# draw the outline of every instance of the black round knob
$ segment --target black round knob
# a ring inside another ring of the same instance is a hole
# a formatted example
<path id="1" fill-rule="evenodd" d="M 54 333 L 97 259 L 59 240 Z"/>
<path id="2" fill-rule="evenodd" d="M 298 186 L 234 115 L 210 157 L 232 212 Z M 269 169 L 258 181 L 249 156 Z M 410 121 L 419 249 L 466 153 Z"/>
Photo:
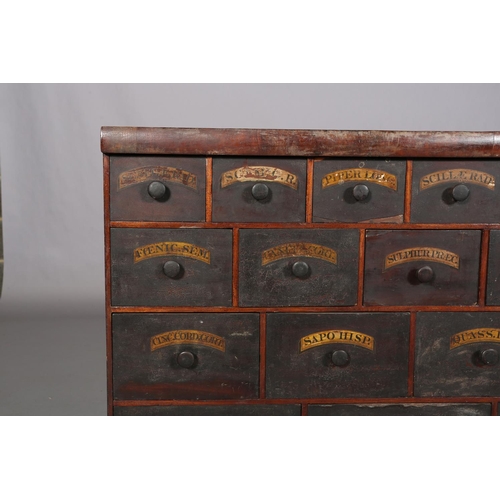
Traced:
<path id="1" fill-rule="evenodd" d="M 427 266 L 421 267 L 423 268 L 418 269 L 416 273 L 418 281 L 422 283 L 426 283 L 430 282 L 433 278 L 434 277 L 434 273 L 431 267 Z"/>
<path id="2" fill-rule="evenodd" d="M 497 350 L 493 349 L 487 349 L 480 352 L 480 361 L 485 365 L 492 366 L 497 364 L 499 360 L 499 355 Z"/>
<path id="3" fill-rule="evenodd" d="M 459 184 L 452 189 L 452 195 L 453 199 L 457 202 L 461 202 L 466 200 L 469 196 L 470 192 L 469 188 L 465 185 L 463 184 Z"/>
<path id="4" fill-rule="evenodd" d="M 181 268 L 180 264 L 174 261 L 167 261 L 163 266 L 163 271 L 165 275 L 171 278 L 175 278 L 179 276 L 181 272 Z"/>
<path id="5" fill-rule="evenodd" d="M 350 361 L 350 357 L 348 353 L 344 350 L 337 350 L 332 353 L 331 357 L 333 365 L 340 367 L 343 367 L 348 365 Z"/>
<path id="6" fill-rule="evenodd" d="M 177 362 L 181 367 L 186 368 L 191 368 L 194 366 L 195 362 L 196 359 L 194 354 L 188 351 L 184 351 L 180 353 L 179 353 L 177 357 Z"/>
<path id="7" fill-rule="evenodd" d="M 165 197 L 167 191 L 167 187 L 162 183 L 157 181 L 154 181 L 149 184 L 148 189 L 148 193 L 153 199 L 157 200 L 161 199 Z"/>
<path id="8" fill-rule="evenodd" d="M 251 191 L 254 198 L 259 201 L 266 199 L 269 195 L 270 190 L 268 186 L 264 184 L 260 183 L 258 183 L 253 186 Z"/>
<path id="9" fill-rule="evenodd" d="M 293 275 L 297 277 L 302 278 L 308 275 L 309 271 L 309 266 L 306 262 L 300 261 L 294 263 L 292 267 L 292 271 Z"/>
<path id="10" fill-rule="evenodd" d="M 370 193 L 369 187 L 363 184 L 358 184 L 353 187 L 353 194 L 354 198 L 358 201 L 362 201 L 368 198 L 368 197 Z"/>

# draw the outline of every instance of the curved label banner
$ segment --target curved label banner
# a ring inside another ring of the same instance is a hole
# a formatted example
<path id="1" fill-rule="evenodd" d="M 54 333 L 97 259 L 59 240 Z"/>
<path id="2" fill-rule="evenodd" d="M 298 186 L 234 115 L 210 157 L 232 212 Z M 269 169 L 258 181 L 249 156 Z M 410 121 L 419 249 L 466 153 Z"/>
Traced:
<path id="1" fill-rule="evenodd" d="M 199 344 L 225 352 L 225 339 L 217 335 L 202 331 L 192 330 L 176 330 L 172 331 L 166 332 L 151 337 L 150 342 L 151 352 L 161 348 L 173 345 L 184 344 Z"/>
<path id="2" fill-rule="evenodd" d="M 421 260 L 437 262 L 454 268 L 459 270 L 460 260 L 457 254 L 442 249 L 429 247 L 417 247 L 401 250 L 387 255 L 385 259 L 385 269 L 411 261 L 421 261 Z"/>
<path id="3" fill-rule="evenodd" d="M 300 352 L 303 352 L 309 349 L 327 344 L 338 343 L 350 344 L 364 348 L 373 351 L 375 344 L 375 339 L 371 336 L 359 332 L 346 330 L 328 330 L 314 333 L 306 336 L 300 339 Z"/>
<path id="4" fill-rule="evenodd" d="M 137 184 L 148 181 L 157 181 L 172 182 L 180 184 L 192 189 L 197 190 L 197 176 L 187 171 L 171 167 L 161 166 L 155 166 L 153 167 L 141 167 L 121 173 L 118 178 L 118 190 Z"/>
<path id="5" fill-rule="evenodd" d="M 420 179 L 420 191 L 424 190 L 440 184 L 452 182 L 475 184 L 491 190 L 495 190 L 495 177 L 487 173 L 474 170 L 451 169 L 451 170 L 438 171 L 424 176 Z"/>
<path id="6" fill-rule="evenodd" d="M 210 264 L 210 251 L 204 248 L 185 242 L 159 242 L 139 247 L 134 250 L 134 263 L 137 263 L 147 259 L 161 256 L 176 255 L 190 258 L 198 260 L 207 264 Z"/>
<path id="7" fill-rule="evenodd" d="M 464 331 L 456 334 L 450 337 L 450 350 L 454 349 L 463 345 L 475 343 L 494 342 L 500 343 L 500 329 L 492 328 L 478 328 Z"/>
<path id="8" fill-rule="evenodd" d="M 364 168 L 355 168 L 351 169 L 341 170 L 329 173 L 322 178 L 322 189 L 335 185 L 340 185 L 346 182 L 369 182 L 378 184 L 395 191 L 397 191 L 397 177 L 394 175 L 380 170 Z"/>
<path id="9" fill-rule="evenodd" d="M 274 182 L 282 184 L 296 190 L 298 189 L 298 177 L 291 173 L 278 168 L 267 166 L 247 166 L 222 173 L 221 181 L 221 188 L 224 188 L 238 182 L 259 181 Z"/>
<path id="10" fill-rule="evenodd" d="M 324 260 L 337 265 L 337 254 L 335 250 L 327 247 L 311 243 L 300 242 L 298 243 L 289 243 L 281 245 L 265 250 L 262 254 L 262 266 L 266 265 L 278 260 L 293 257 L 305 256 Z"/>

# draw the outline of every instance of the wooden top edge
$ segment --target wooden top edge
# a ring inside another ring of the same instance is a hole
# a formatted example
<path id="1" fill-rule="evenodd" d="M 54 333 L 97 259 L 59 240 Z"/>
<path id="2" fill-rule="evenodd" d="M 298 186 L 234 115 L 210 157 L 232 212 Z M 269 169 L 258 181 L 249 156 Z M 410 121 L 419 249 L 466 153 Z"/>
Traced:
<path id="1" fill-rule="evenodd" d="M 496 158 L 500 157 L 500 132 L 464 131 L 440 131 L 328 130 L 251 129 L 114 127 L 101 127 L 101 151 L 106 154 L 141 154 L 204 155 L 214 156 L 223 155 L 254 156 L 308 156 L 405 157 L 415 158 L 420 157 L 459 157 Z"/>

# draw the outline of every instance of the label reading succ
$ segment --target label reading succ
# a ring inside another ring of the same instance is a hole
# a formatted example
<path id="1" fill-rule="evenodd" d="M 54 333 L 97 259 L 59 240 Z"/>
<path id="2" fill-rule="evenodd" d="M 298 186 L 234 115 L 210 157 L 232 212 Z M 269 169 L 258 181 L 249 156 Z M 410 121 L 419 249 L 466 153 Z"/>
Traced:
<path id="1" fill-rule="evenodd" d="M 289 243 L 281 245 L 265 250 L 262 254 L 262 266 L 278 260 L 293 257 L 305 256 L 324 260 L 337 265 L 337 255 L 336 251 L 330 248 L 312 243 L 299 242 L 297 243 Z"/>
<path id="2" fill-rule="evenodd" d="M 282 184 L 296 190 L 298 189 L 298 177 L 291 173 L 278 168 L 267 166 L 247 166 L 222 173 L 221 181 L 221 188 L 225 188 L 237 182 L 258 181 L 274 182 Z"/>
<path id="3" fill-rule="evenodd" d="M 383 186 L 392 190 L 397 191 L 397 179 L 395 175 L 380 170 L 364 168 L 355 168 L 351 169 L 341 170 L 329 173 L 322 178 L 322 187 L 323 189 L 330 186 L 342 184 L 346 182 L 360 181 L 375 183 Z"/>
<path id="4" fill-rule="evenodd" d="M 373 337 L 359 332 L 346 330 L 328 330 L 314 333 L 301 338 L 300 341 L 300 353 L 312 348 L 327 344 L 337 343 L 341 343 L 355 345 L 373 351 L 375 345 L 375 341 Z"/>
<path id="5" fill-rule="evenodd" d="M 478 328 L 464 331 L 456 334 L 450 337 L 450 350 L 459 347 L 463 345 L 474 343 L 489 342 L 495 342 L 500 343 L 500 329 L 490 328 Z"/>
<path id="6" fill-rule="evenodd" d="M 225 352 L 225 339 L 217 335 L 202 331 L 192 330 L 176 330 L 172 331 L 166 332 L 151 337 L 150 342 L 150 346 L 151 352 L 161 348 L 173 345 L 184 344 L 199 344 Z"/>
<path id="7" fill-rule="evenodd" d="M 486 188 L 491 190 L 495 190 L 495 178 L 490 174 L 483 172 L 472 170 L 450 169 L 452 170 L 446 170 L 434 172 L 424 176 L 420 180 L 420 191 L 424 190 L 440 184 L 452 182 L 463 183 L 472 183 Z"/>
<path id="8" fill-rule="evenodd" d="M 386 256 L 385 261 L 385 269 L 411 261 L 421 261 L 419 260 L 431 261 L 441 263 L 459 270 L 460 260 L 457 254 L 437 248 L 425 247 L 417 247 L 415 248 L 409 248 L 392 253 Z"/>
<path id="9" fill-rule="evenodd" d="M 197 176 L 187 171 L 171 167 L 163 166 L 154 166 L 152 167 L 142 167 L 127 171 L 120 174 L 118 180 L 118 190 L 147 181 L 157 181 L 174 182 L 195 190 L 197 189 Z"/>
<path id="10" fill-rule="evenodd" d="M 137 263 L 147 259 L 161 256 L 176 255 L 190 258 L 198 260 L 207 264 L 210 264 L 210 251 L 204 248 L 185 242 L 159 242 L 139 247 L 134 250 L 134 263 Z"/>

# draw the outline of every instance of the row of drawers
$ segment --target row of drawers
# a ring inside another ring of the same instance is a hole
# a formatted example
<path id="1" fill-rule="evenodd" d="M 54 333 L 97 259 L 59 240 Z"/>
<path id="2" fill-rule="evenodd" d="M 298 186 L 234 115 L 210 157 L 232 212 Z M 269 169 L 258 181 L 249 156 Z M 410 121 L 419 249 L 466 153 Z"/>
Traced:
<path id="1" fill-rule="evenodd" d="M 113 306 L 226 306 L 238 305 L 243 307 L 332 306 L 348 306 L 357 304 L 360 248 L 360 232 L 353 229 L 240 229 L 238 256 L 233 255 L 234 229 L 167 229 L 111 228 L 111 297 Z M 481 230 L 367 230 L 364 248 L 364 305 L 476 305 L 478 300 L 481 240 Z M 500 231 L 491 231 L 487 293 L 487 305 L 500 304 L 500 283 L 497 276 L 500 266 Z M 238 304 L 233 304 L 233 261 L 239 257 L 238 275 L 239 289 Z"/>
<path id="2" fill-rule="evenodd" d="M 206 221 L 206 158 L 200 157 L 129 156 L 112 156 L 110 164 L 110 220 L 119 221 Z M 306 221 L 307 159 L 247 158 L 213 158 L 211 195 L 212 220 L 216 222 L 302 222 Z M 325 159 L 313 161 L 312 181 L 312 222 L 402 222 L 405 204 L 406 160 L 373 160 Z M 500 218 L 500 198 L 496 184 L 496 177 L 500 162 L 496 160 L 471 160 L 453 161 L 412 161 L 411 223 L 496 223 Z"/>
<path id="3" fill-rule="evenodd" d="M 308 398 L 394 398 L 412 396 L 419 397 L 500 397 L 500 313 L 482 312 L 472 313 L 422 312 L 416 314 L 414 347 L 410 341 L 410 313 L 266 313 L 264 327 L 258 313 L 170 313 L 156 314 L 114 313 L 112 318 L 113 400 L 226 400 Z M 413 375 L 413 394 L 409 393 L 409 378 Z M 266 350 L 261 349 L 260 342 L 264 337 Z"/>

